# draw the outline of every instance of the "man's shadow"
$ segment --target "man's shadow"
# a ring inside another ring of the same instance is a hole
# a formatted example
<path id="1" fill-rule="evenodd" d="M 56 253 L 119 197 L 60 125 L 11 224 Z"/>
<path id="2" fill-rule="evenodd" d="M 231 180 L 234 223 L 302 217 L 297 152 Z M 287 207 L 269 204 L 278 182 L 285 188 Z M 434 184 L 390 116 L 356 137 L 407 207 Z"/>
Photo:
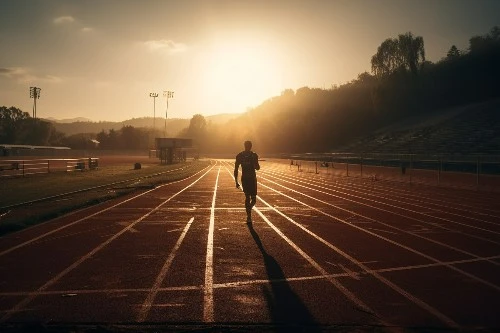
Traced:
<path id="1" fill-rule="evenodd" d="M 315 321 L 314 318 L 300 298 L 291 288 L 285 277 L 283 270 L 275 259 L 267 253 L 261 241 L 259 236 L 254 229 L 252 223 L 247 223 L 249 230 L 255 242 L 262 254 L 267 274 L 270 281 L 270 286 L 263 286 L 262 289 L 267 301 L 268 309 L 272 319 L 273 324 L 277 324 L 277 328 L 279 332 L 289 332 L 295 329 L 300 330 L 307 328 L 307 332 L 320 332 L 318 325 Z"/>

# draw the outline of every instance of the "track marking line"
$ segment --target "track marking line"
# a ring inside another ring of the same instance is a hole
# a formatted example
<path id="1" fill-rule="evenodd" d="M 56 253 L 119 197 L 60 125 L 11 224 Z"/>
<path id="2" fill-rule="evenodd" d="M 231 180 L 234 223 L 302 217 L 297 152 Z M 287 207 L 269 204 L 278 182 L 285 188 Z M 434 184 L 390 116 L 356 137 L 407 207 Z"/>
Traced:
<path id="1" fill-rule="evenodd" d="M 382 222 L 378 220 L 368 217 L 347 209 L 338 206 L 298 191 L 292 189 L 268 179 L 263 177 L 268 181 L 293 192 L 320 202 L 331 207 L 347 212 L 351 214 L 362 218 L 385 226 L 399 231 L 425 240 L 439 245 L 470 256 L 473 257 L 481 257 L 475 254 L 455 247 L 430 238 L 424 236 L 418 233 L 402 229 L 387 223 Z M 442 227 L 440 224 L 427 222 L 413 218 L 407 217 L 409 219 L 415 220 L 421 223 L 438 227 L 451 232 L 456 232 L 454 230 Z M 464 235 L 476 238 L 497 244 L 500 244 L 500 243 L 490 240 L 468 234 L 460 233 Z M 319 191 L 314 189 L 310 189 L 317 192 L 328 194 L 325 192 Z M 339 221 L 345 223 L 348 221 L 339 219 Z M 499 265 L 498 263 L 491 261 L 491 263 L 495 265 Z M 260 183 L 262 186 L 267 187 L 265 184 Z M 279 191 L 282 195 L 286 195 Z M 346 200 L 352 201 L 354 200 L 347 199 Z M 318 210 L 319 212 L 324 213 L 322 211 Z M 275 192 L 277 190 L 271 189 Z M 305 187 L 300 185 L 298 186 Z"/>
<path id="2" fill-rule="evenodd" d="M 82 218 L 50 231 L 34 238 L 12 247 L 4 251 L 0 252 L 0 256 L 7 254 L 15 250 L 30 244 L 50 235 L 83 221 L 110 210 L 125 203 L 147 194 L 151 192 L 166 186 L 181 182 L 193 177 L 210 167 L 206 167 L 198 172 L 184 179 L 169 183 L 160 185 L 153 189 L 144 192 L 133 197 L 120 202 L 114 205 Z"/>
<path id="3" fill-rule="evenodd" d="M 7 310 L 5 315 L 0 318 L 0 323 L 7 321 L 14 314 L 22 310 L 27 305 L 33 301 L 41 292 L 46 290 L 60 279 L 98 252 L 138 223 L 140 222 L 156 211 L 161 207 L 186 190 L 195 184 L 207 174 L 213 167 L 213 165 L 210 169 L 193 182 L 168 198 L 149 212 L 106 240 L 102 243 L 76 261 L 40 287 L 35 291 L 31 292 L 28 296 L 9 310 Z"/>
<path id="4" fill-rule="evenodd" d="M 497 214 L 495 215 L 482 212 L 476 212 L 480 215 L 498 218 L 500 217 L 498 210 L 494 210 L 490 208 L 467 205 L 462 202 L 452 202 L 453 206 L 447 205 L 451 203 L 448 201 L 436 198 L 436 193 L 433 193 L 432 192 L 433 197 L 429 196 L 425 198 L 429 200 L 428 202 L 420 201 L 424 203 L 442 207 L 445 207 L 468 212 L 472 209 L 480 209 L 484 211 L 488 211 Z M 376 190 L 383 192 L 388 192 L 393 193 L 397 192 L 399 195 L 403 195 L 407 198 L 420 198 L 424 195 L 428 195 L 430 193 L 424 191 L 420 192 L 423 194 L 417 196 L 414 193 L 416 192 L 404 190 L 397 184 L 392 184 L 396 186 L 376 186 Z M 362 184 L 356 183 L 356 184 L 351 182 L 350 186 L 356 186 L 357 188 L 364 189 L 373 190 L 373 186 L 367 186 Z M 327 180 L 329 179 L 321 177 L 325 182 L 333 185 L 342 183 L 337 182 L 333 184 Z M 437 193 L 440 197 L 444 197 L 448 199 L 450 197 L 442 193 Z M 474 199 L 482 200 L 476 196 Z M 284 174 L 283 171 L 279 173 Z M 461 207 L 463 208 L 457 208 L 457 206 Z M 430 189 L 427 186 L 426 189 Z"/>
<path id="5" fill-rule="evenodd" d="M 390 281 L 378 273 L 370 271 L 370 269 L 354 258 L 322 238 L 304 227 L 283 213 L 276 209 L 274 211 L 311 236 L 339 254 L 346 259 L 350 261 L 367 273 L 370 274 L 393 290 L 405 297 L 408 300 L 419 306 L 442 321 L 444 323 L 451 327 L 458 328 L 459 326 L 457 323 L 426 303 L 411 294 Z M 267 207 L 273 207 L 261 198 L 260 199 Z"/>
<path id="6" fill-rule="evenodd" d="M 182 228 L 176 228 L 178 229 L 174 229 L 166 231 L 167 233 L 176 232 L 184 229 Z"/>
<path id="7" fill-rule="evenodd" d="M 428 206 L 422 206 L 410 202 L 407 204 L 414 206 L 427 209 L 431 209 L 431 211 L 425 213 L 441 212 L 483 222 L 490 224 L 499 225 L 498 223 L 483 220 L 468 216 L 465 216 L 455 213 L 443 211 L 439 209 L 428 207 L 431 206 L 435 206 L 449 208 L 453 210 L 465 212 L 470 212 L 470 209 L 460 208 L 441 204 L 444 203 L 448 204 L 450 203 L 443 200 L 437 200 L 433 198 L 432 200 L 440 202 L 442 203 L 440 204 L 428 201 L 420 200 L 420 197 L 413 194 L 408 194 L 404 191 L 402 192 L 407 194 L 405 198 L 421 204 L 430 205 Z M 373 191 L 370 186 L 365 186 L 358 184 L 351 184 L 348 189 L 344 184 L 331 184 L 323 178 L 321 178 L 322 182 L 315 178 L 305 177 L 300 177 L 306 179 L 308 184 L 314 183 L 318 186 L 325 187 L 329 189 L 338 188 L 348 192 L 350 190 L 356 193 L 368 194 L 370 196 L 374 196 L 378 198 L 383 198 L 390 201 L 394 201 L 398 202 L 402 199 L 392 199 L 387 197 L 383 197 Z M 498 216 L 480 212 L 475 212 L 478 215 L 493 217 L 498 219 L 500 216 Z M 380 188 L 376 190 L 385 194 L 389 193 L 393 194 L 395 192 Z M 268 171 L 268 173 L 275 173 L 286 177 L 285 173 L 277 171 Z M 464 207 L 475 208 L 475 207 L 468 206 L 461 204 L 455 203 L 456 205 Z M 362 192 L 362 190 L 371 190 L 371 193 Z M 359 189 L 353 191 L 352 187 Z"/>
<path id="8" fill-rule="evenodd" d="M 407 208 L 402 208 L 392 204 L 388 203 L 381 202 L 373 199 L 365 198 L 360 196 L 339 191 L 334 189 L 328 188 L 328 190 L 344 195 L 371 202 L 384 205 L 393 208 L 407 211 L 413 213 L 440 220 L 483 231 L 495 234 L 500 234 L 500 232 L 471 225 L 455 221 L 445 218 L 431 215 L 421 212 Z M 319 190 L 299 184 L 295 184 L 291 181 L 283 179 L 281 179 L 283 182 L 290 183 L 294 185 L 315 191 L 330 196 L 336 197 L 341 199 L 359 204 L 399 216 L 418 221 L 426 222 L 419 219 L 413 218 L 402 214 L 365 203 L 357 201 Z M 295 179 L 291 177 L 280 176 L 284 178 L 292 179 L 297 182 L 306 184 L 325 189 L 325 187 L 317 185 L 312 184 L 301 180 Z M 470 234 L 464 233 L 462 234 L 470 236 Z M 272 172 L 266 172 L 268 173 L 275 174 Z M 268 180 L 267 178 L 263 177 L 263 178 Z M 482 239 L 486 241 L 488 239 Z"/>
<path id="9" fill-rule="evenodd" d="M 344 266 L 345 265 L 339 264 L 338 266 L 344 270 L 348 275 L 354 279 L 359 281 L 360 279 L 359 275 L 358 273 L 351 270 Z"/>
<path id="10" fill-rule="evenodd" d="M 217 289 L 231 288 L 251 285 L 298 281 L 319 280 L 327 279 L 324 275 L 314 275 L 312 276 L 290 277 L 283 279 L 262 279 L 239 281 L 224 283 L 214 283 L 212 288 Z M 67 290 L 47 290 L 39 293 L 40 296 L 48 295 L 81 294 L 108 293 L 106 294 L 133 292 L 151 292 L 150 288 L 130 288 L 128 289 L 89 289 Z M 376 269 L 374 270 L 370 269 L 366 272 L 362 271 L 357 272 L 351 271 L 355 274 L 360 275 L 366 275 L 370 272 L 382 273 L 384 272 L 405 271 L 437 267 L 442 267 L 443 265 L 436 263 L 426 264 Z M 158 288 L 158 292 L 182 291 L 201 290 L 205 287 L 202 285 L 197 286 L 175 286 Z M 493 259 L 500 259 L 500 256 L 487 257 L 479 259 L 469 259 L 445 262 L 450 265 L 478 262 Z M 4 297 L 15 296 L 26 296 L 30 294 L 30 291 L 18 291 L 14 292 L 0 292 L 0 296 Z M 327 274 L 331 277 L 351 277 L 347 272 L 342 273 L 337 273 Z M 337 264 L 326 262 L 331 265 L 337 266 Z M 370 262 L 361 262 L 365 264 Z"/>
<path id="11" fill-rule="evenodd" d="M 137 319 L 138 322 L 143 322 L 147 317 L 149 313 L 150 309 L 159 290 L 169 270 L 177 252 L 181 245 L 183 240 L 189 229 L 191 225 L 194 220 L 194 217 L 192 217 L 187 224 L 183 230 L 176 243 L 165 262 L 158 275 L 147 297 L 142 305 L 139 313 Z"/>
<path id="12" fill-rule="evenodd" d="M 213 288 L 213 261 L 214 239 L 214 228 L 215 206 L 216 197 L 218 185 L 219 176 L 221 167 L 219 167 L 216 180 L 213 193 L 212 206 L 210 214 L 210 220 L 208 236 L 206 256 L 205 279 L 205 283 L 203 291 L 204 298 L 203 315 L 203 322 L 214 322 L 214 311 Z"/>
<path id="13" fill-rule="evenodd" d="M 375 237 L 383 240 L 406 250 L 423 257 L 431 261 L 445 266 L 459 273 L 488 286 L 500 292 L 500 287 L 496 285 L 451 265 L 448 265 L 441 261 L 431 256 L 421 252 L 402 244 L 380 235 L 348 222 L 331 214 L 322 211 L 299 200 L 285 194 L 266 185 L 262 184 L 261 185 L 290 199 L 300 204 L 315 210 L 323 215 L 328 216 L 337 221 L 350 226 Z M 329 203 L 300 192 L 287 188 L 291 191 L 328 205 Z M 290 220 L 292 219 L 275 209 L 281 215 Z M 297 224 L 305 231 L 309 233 L 310 231 Z M 493 261 L 487 261 L 497 265 L 499 264 Z M 286 188 L 285 186 L 275 183 L 278 185 Z M 377 221 L 379 223 L 385 225 L 384 223 Z M 400 228 L 393 227 L 393 228 L 398 229 Z M 391 227 L 393 226 L 387 225 Z"/>
<path id="14" fill-rule="evenodd" d="M 300 248 L 279 229 L 273 224 L 269 220 L 258 208 L 254 207 L 254 209 L 258 214 L 276 233 L 308 262 L 313 267 L 327 280 L 335 287 L 344 294 L 344 296 L 348 299 L 363 311 L 377 317 L 381 322 L 381 318 L 371 309 L 355 295 L 349 290 L 342 285 L 338 280 L 333 277 L 325 270 L 311 257 Z M 388 324 L 382 323 L 385 326 L 389 326 Z M 257 198 L 264 202 L 260 197 Z"/>
<path id="15" fill-rule="evenodd" d="M 272 229 L 287 243 L 307 261 L 313 267 L 321 274 L 321 276 L 327 280 L 342 293 L 348 299 L 358 308 L 367 313 L 376 317 L 379 322 L 383 325 L 387 327 L 391 326 L 386 323 L 371 309 L 363 302 L 358 298 L 349 290 L 342 285 L 338 280 L 333 277 L 325 270 L 311 257 L 306 253 L 299 247 L 280 230 L 273 224 L 269 220 L 261 211 L 260 209 L 254 206 L 253 208 L 262 219 L 266 222 L 268 226 Z M 268 204 L 259 196 L 256 198 L 263 202 L 272 210 L 277 210 Z M 226 166 L 226 170 L 232 177 L 234 180 L 234 177 Z M 290 279 L 286 278 L 284 279 L 287 281 Z"/>

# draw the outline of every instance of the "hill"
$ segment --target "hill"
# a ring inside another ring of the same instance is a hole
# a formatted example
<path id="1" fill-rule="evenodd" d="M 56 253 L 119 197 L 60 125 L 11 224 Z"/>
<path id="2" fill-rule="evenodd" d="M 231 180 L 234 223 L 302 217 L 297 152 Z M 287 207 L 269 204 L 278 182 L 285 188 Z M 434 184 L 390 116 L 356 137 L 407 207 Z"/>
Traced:
<path id="1" fill-rule="evenodd" d="M 154 118 L 152 117 L 144 117 L 142 118 L 134 118 L 119 122 L 114 122 L 104 121 L 94 122 L 84 118 L 79 118 L 59 120 L 51 118 L 47 119 L 53 124 L 56 130 L 63 133 L 68 136 L 83 133 L 98 133 L 102 131 L 108 131 L 111 129 L 118 130 L 125 126 L 132 126 L 136 128 L 152 128 L 154 123 L 157 130 L 163 131 L 165 127 L 165 118 L 159 117 Z M 176 136 L 185 128 L 189 126 L 190 119 L 175 118 L 166 120 L 167 136 Z M 223 124 L 230 120 L 240 116 L 240 114 L 217 114 L 219 115 L 206 116 L 206 120 L 215 124 Z"/>
<path id="2" fill-rule="evenodd" d="M 64 123 L 83 122 L 89 122 L 92 120 L 84 117 L 79 117 L 67 119 L 58 119 L 50 117 L 45 119 L 47 120 L 54 123 Z"/>
<path id="3" fill-rule="evenodd" d="M 471 154 L 500 155 L 500 99 L 437 111 L 430 114 L 410 117 L 376 130 L 350 144 L 341 147 L 336 151 L 352 152 L 393 153 L 440 154 Z"/>

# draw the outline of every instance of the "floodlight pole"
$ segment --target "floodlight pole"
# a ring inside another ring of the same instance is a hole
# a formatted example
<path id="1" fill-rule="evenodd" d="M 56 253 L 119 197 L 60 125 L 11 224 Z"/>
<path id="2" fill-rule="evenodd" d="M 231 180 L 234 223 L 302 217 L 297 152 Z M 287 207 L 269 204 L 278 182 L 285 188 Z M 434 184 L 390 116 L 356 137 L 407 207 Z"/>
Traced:
<path id="1" fill-rule="evenodd" d="M 166 128 L 167 122 L 168 110 L 168 106 L 169 98 L 173 98 L 174 96 L 174 92 L 172 91 L 163 91 L 163 97 L 166 97 L 167 99 L 166 113 L 165 120 L 164 133 L 164 137 L 166 137 Z"/>
<path id="2" fill-rule="evenodd" d="M 149 96 L 152 97 L 153 97 L 154 105 L 154 111 L 153 126 L 153 134 L 155 130 L 155 100 L 158 96 L 158 93 L 150 93 Z"/>
<path id="3" fill-rule="evenodd" d="M 33 118 L 36 119 L 36 99 L 38 99 L 40 98 L 40 94 L 41 88 L 37 87 L 30 87 L 30 98 L 32 98 L 34 99 L 33 110 Z"/>

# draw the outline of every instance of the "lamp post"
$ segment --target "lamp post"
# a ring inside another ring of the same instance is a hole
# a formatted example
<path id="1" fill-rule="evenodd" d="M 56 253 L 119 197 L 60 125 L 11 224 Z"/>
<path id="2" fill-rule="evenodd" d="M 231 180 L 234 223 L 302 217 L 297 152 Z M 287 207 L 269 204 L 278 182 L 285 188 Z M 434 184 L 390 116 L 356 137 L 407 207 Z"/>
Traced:
<path id="1" fill-rule="evenodd" d="M 158 93 L 150 93 L 149 96 L 152 97 L 153 97 L 154 105 L 154 111 L 153 126 L 153 134 L 155 130 L 155 100 L 158 96 Z"/>
<path id="2" fill-rule="evenodd" d="M 173 98 L 174 96 L 174 92 L 172 91 L 163 91 L 163 96 L 167 98 L 167 104 L 166 111 L 165 122 L 164 135 L 166 138 L 166 128 L 168 112 L 168 106 L 169 98 Z"/>
<path id="3" fill-rule="evenodd" d="M 34 99 L 33 110 L 33 118 L 36 119 L 36 99 L 38 99 L 40 98 L 40 94 L 41 88 L 37 87 L 30 87 L 30 98 L 32 98 Z"/>

